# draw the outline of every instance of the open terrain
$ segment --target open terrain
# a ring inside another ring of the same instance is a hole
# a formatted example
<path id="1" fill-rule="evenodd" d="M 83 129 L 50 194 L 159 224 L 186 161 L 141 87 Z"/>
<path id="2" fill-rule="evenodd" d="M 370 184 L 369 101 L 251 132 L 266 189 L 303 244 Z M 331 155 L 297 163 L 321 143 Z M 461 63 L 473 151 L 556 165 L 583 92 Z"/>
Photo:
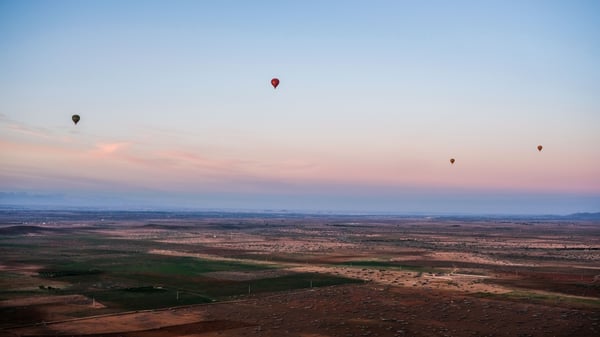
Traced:
<path id="1" fill-rule="evenodd" d="M 0 336 L 403 336 L 597 336 L 600 332 L 600 221 L 584 217 L 508 217 L 502 218 L 454 217 L 418 217 L 273 213 L 204 213 L 0 210 Z"/>

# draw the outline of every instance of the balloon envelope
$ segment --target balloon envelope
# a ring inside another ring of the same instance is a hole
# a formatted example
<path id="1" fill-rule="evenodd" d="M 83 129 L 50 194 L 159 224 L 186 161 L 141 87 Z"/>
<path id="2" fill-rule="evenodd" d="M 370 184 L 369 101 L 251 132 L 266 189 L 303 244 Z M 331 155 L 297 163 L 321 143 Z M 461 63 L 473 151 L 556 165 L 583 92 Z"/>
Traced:
<path id="1" fill-rule="evenodd" d="M 75 123 L 73 124 L 77 124 L 79 122 L 80 118 L 80 116 L 76 114 L 72 116 L 72 121 Z"/>
<path id="2" fill-rule="evenodd" d="M 273 78 L 271 81 L 272 86 L 275 88 L 277 88 L 277 85 L 278 87 L 280 81 L 279 80 L 278 78 Z"/>
<path id="3" fill-rule="evenodd" d="M 454 164 L 455 160 L 454 158 L 451 158 L 450 161 L 451 164 Z"/>
<path id="4" fill-rule="evenodd" d="M 543 147 L 542 145 L 538 145 L 537 147 L 538 151 L 542 151 Z"/>

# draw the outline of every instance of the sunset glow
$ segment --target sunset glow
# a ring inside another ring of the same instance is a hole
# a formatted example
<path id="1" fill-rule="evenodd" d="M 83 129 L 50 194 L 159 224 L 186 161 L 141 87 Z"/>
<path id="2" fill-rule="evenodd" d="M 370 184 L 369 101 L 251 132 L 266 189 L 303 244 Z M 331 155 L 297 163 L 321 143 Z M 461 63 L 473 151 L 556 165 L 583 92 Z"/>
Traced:
<path id="1" fill-rule="evenodd" d="M 586 1 L 462 2 L 458 5 L 441 1 L 409 2 L 384 1 L 366 2 L 250 2 L 142 1 L 57 1 L 53 2 L 1 1 L 0 10 L 0 203 L 8 205 L 39 197 L 46 203 L 95 207 L 112 206 L 151 207 L 343 210 L 401 212 L 554 213 L 597 211 L 600 207 L 600 99 L 600 4 Z M 82 120 L 74 126 L 70 115 L 78 113 Z M 281 80 L 276 90 L 270 84 L 273 76 Z"/>

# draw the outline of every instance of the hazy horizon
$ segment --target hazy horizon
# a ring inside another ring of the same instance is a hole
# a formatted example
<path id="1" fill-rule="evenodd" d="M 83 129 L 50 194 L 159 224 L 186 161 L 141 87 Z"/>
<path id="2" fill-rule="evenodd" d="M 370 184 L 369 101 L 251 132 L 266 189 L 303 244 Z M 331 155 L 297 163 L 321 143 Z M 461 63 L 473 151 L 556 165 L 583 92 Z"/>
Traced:
<path id="1" fill-rule="evenodd" d="M 337 207 L 325 208 L 317 206 L 319 200 L 312 200 L 313 204 L 278 203 L 272 200 L 266 200 L 261 204 L 252 204 L 241 202 L 236 204 L 226 197 L 222 200 L 212 202 L 197 203 L 178 201 L 158 203 L 154 200 L 135 198 L 123 198 L 117 199 L 105 196 L 81 197 L 72 197 L 62 194 L 52 194 L 0 193 L 0 208 L 18 208 L 37 210 L 91 210 L 126 211 L 207 212 L 245 213 L 244 212 L 288 213 L 327 214 L 364 214 L 415 215 L 443 215 L 490 216 L 533 216 L 554 215 L 561 216 L 579 213 L 599 213 L 600 209 L 579 207 L 587 201 L 575 198 L 563 203 L 566 207 L 548 212 L 544 211 L 548 200 L 541 200 L 538 208 L 530 208 L 525 212 L 521 208 L 508 206 L 502 203 L 493 208 L 488 206 L 490 200 L 484 200 L 472 207 L 457 207 L 444 201 L 436 207 L 431 207 L 432 203 L 424 203 L 421 207 L 417 207 L 415 202 L 400 204 L 395 208 L 391 207 L 385 208 L 386 204 L 382 207 L 368 207 L 373 205 L 367 204 L 362 208 L 348 208 L 341 205 Z M 455 204 L 464 204 L 466 200 L 457 200 Z M 292 198 L 292 202 L 297 202 L 298 198 Z M 468 200 L 470 204 L 475 200 Z M 589 205 L 593 205 L 592 199 Z"/>
<path id="2" fill-rule="evenodd" d="M 4 0 L 0 2 L 0 178 L 0 205 L 24 204 L 94 207 L 209 209 L 274 209 L 402 213 L 527 214 L 565 214 L 600 211 L 600 99 L 600 3 L 595 1 L 421 1 L 244 2 L 154 1 L 59 1 L 45 2 Z M 70 121 L 73 113 L 82 116 L 77 126 Z M 273 76 L 281 80 L 276 90 L 270 85 Z"/>

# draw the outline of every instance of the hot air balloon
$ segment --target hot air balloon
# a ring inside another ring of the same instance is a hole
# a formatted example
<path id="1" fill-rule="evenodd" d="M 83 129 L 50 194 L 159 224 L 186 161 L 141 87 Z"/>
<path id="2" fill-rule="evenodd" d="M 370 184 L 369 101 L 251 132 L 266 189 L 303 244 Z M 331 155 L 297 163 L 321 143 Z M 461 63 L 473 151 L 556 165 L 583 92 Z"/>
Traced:
<path id="1" fill-rule="evenodd" d="M 455 160 L 454 158 L 451 158 L 450 161 L 451 164 L 454 164 Z"/>
<path id="2" fill-rule="evenodd" d="M 72 116 L 72 121 L 75 123 L 73 124 L 77 124 L 79 122 L 80 118 L 80 116 L 76 114 Z"/>
<path id="3" fill-rule="evenodd" d="M 272 86 L 275 88 L 277 88 L 277 85 L 278 87 L 280 81 L 279 80 L 278 78 L 273 78 L 271 81 Z"/>
<path id="4" fill-rule="evenodd" d="M 543 146 L 542 145 L 538 145 L 537 147 L 538 151 L 540 151 L 541 152 L 543 148 Z"/>

